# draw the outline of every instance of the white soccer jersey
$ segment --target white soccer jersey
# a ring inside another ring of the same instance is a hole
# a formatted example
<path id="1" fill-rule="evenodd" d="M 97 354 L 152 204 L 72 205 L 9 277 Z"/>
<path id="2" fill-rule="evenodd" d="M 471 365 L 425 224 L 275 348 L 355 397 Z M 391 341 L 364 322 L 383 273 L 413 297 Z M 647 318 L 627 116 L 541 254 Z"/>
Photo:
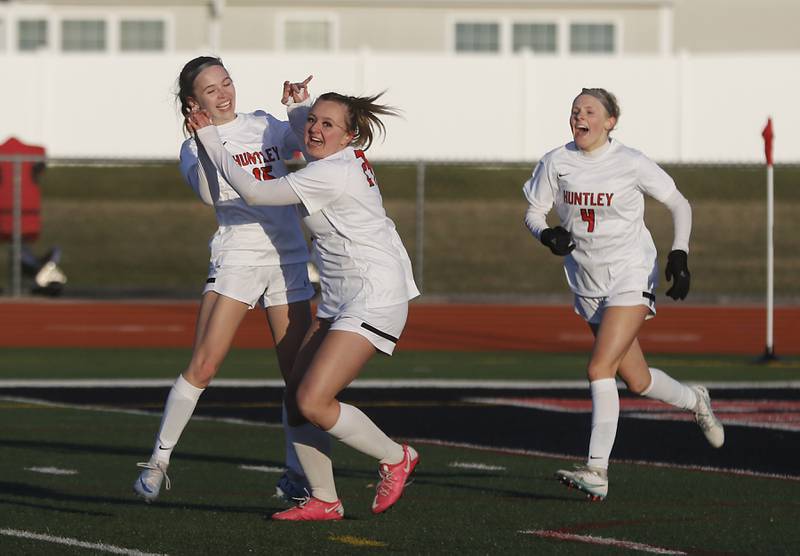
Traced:
<path id="1" fill-rule="evenodd" d="M 640 152 L 612 139 L 606 149 L 598 154 L 584 153 L 571 142 L 546 154 L 537 165 L 530 180 L 525 183 L 523 191 L 534 213 L 544 217 L 554 205 L 562 226 L 572 234 L 576 247 L 564 260 L 565 273 L 570 287 L 575 294 L 588 297 L 604 297 L 627 291 L 651 291 L 656 287 L 658 270 L 656 249 L 649 231 L 644 224 L 644 193 L 663 203 L 677 192 L 674 181 L 661 168 Z M 688 230 L 686 238 L 688 250 Z"/>
<path id="2" fill-rule="evenodd" d="M 308 250 L 300 225 L 296 206 L 249 206 L 216 170 L 203 150 L 198 158 L 198 147 L 194 138 L 190 138 L 181 147 L 180 166 L 183 177 L 205 203 L 214 205 L 219 226 L 210 243 L 212 264 L 227 265 L 262 266 L 302 263 L 308 260 Z M 285 176 L 288 172 L 284 161 L 302 148 L 288 123 L 262 111 L 251 113 L 239 113 L 233 121 L 216 127 L 225 148 L 233 157 L 237 164 L 268 187 L 270 180 Z"/>
<path id="3" fill-rule="evenodd" d="M 319 309 L 320 314 L 337 315 L 350 309 L 386 307 L 406 302 L 419 295 L 413 276 L 409 257 L 396 230 L 394 223 L 385 213 L 379 188 L 373 170 L 362 151 L 348 147 L 330 156 L 310 163 L 307 167 L 288 175 L 285 179 L 300 199 L 307 214 L 304 218 L 305 223 L 314 236 L 312 255 L 319 270 L 322 296 Z"/>

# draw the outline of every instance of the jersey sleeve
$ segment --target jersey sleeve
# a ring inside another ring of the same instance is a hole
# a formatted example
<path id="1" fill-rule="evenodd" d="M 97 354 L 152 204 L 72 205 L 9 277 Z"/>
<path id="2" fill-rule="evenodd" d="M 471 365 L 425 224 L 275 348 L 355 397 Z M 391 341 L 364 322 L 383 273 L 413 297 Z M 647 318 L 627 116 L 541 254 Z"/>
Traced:
<path id="1" fill-rule="evenodd" d="M 208 168 L 202 164 L 197 145 L 193 139 L 188 139 L 182 144 L 180 155 L 180 171 L 185 181 L 193 190 L 205 205 L 214 205 L 214 196 L 211 190 L 210 181 L 207 175 Z M 216 172 L 214 172 L 214 179 L 216 176 Z"/>
<path id="2" fill-rule="evenodd" d="M 546 217 L 554 204 L 556 184 L 556 177 L 549 157 L 545 156 L 537 164 L 531 177 L 523 186 L 523 193 L 529 203 L 525 216 L 525 223 L 530 232 L 539 240 L 542 231 L 548 227 Z"/>
<path id="3" fill-rule="evenodd" d="M 224 178 L 249 205 L 290 205 L 299 203 L 300 199 L 289 185 L 285 177 L 267 181 L 258 180 L 252 175 L 237 165 L 232 156 L 223 146 L 216 127 L 211 125 L 197 131 L 197 135 L 210 160 Z"/>
<path id="4" fill-rule="evenodd" d="M 692 214 L 691 207 L 687 199 L 676 189 L 668 198 L 664 200 L 664 205 L 670 210 L 673 219 L 674 235 L 672 250 L 682 250 L 689 253 L 689 242 L 692 225 Z"/>
<path id="5" fill-rule="evenodd" d="M 301 136 L 296 135 L 288 121 L 280 120 L 271 115 L 267 115 L 267 120 L 268 126 L 277 142 L 280 150 L 281 156 L 284 160 L 289 160 L 293 158 L 295 152 L 300 151 L 305 155 L 304 145 L 301 142 Z"/>
<path id="6" fill-rule="evenodd" d="M 301 150 L 306 161 L 316 160 L 306 152 L 304 139 L 305 129 L 305 125 L 313 103 L 311 97 L 300 103 L 290 103 L 287 107 L 287 113 L 289 122 L 287 134 L 291 135 L 298 146 L 297 150 Z"/>
<path id="7" fill-rule="evenodd" d="M 646 194 L 663 203 L 666 199 L 670 197 L 677 188 L 673 180 L 661 167 L 640 152 L 637 157 L 637 169 L 638 185 L 641 191 Z"/>
<path id="8" fill-rule="evenodd" d="M 309 163 L 306 167 L 290 174 L 285 177 L 310 215 L 315 213 L 339 198 L 344 192 L 347 181 L 346 177 L 347 167 L 341 160 L 322 160 Z"/>

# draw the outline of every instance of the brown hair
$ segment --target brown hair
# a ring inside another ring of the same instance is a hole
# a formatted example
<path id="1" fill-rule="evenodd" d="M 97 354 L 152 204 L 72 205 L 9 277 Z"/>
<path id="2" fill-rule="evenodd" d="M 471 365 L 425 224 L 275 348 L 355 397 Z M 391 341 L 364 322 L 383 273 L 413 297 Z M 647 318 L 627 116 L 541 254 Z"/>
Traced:
<path id="1" fill-rule="evenodd" d="M 224 68 L 221 58 L 209 56 L 201 56 L 191 60 L 184 65 L 178 77 L 178 90 L 176 94 L 176 98 L 180 103 L 180 112 L 184 117 L 188 116 L 191 111 L 188 102 L 188 98 L 194 95 L 193 89 L 195 80 L 200 73 L 208 67 L 217 66 Z M 188 131 L 184 122 L 184 128 Z"/>
<path id="2" fill-rule="evenodd" d="M 597 99 L 604 107 L 609 116 L 619 120 L 620 114 L 620 110 L 617 99 L 614 94 L 602 88 L 582 88 L 581 93 L 577 96 L 584 95 L 592 96 Z"/>
<path id="3" fill-rule="evenodd" d="M 398 116 L 400 113 L 399 109 L 388 105 L 376 104 L 377 100 L 383 95 L 385 91 L 372 96 L 359 97 L 342 95 L 334 92 L 330 92 L 320 95 L 316 101 L 322 100 L 338 102 L 346 107 L 348 111 L 347 125 L 348 131 L 354 135 L 351 145 L 365 149 L 369 148 L 373 141 L 376 134 L 385 135 L 385 126 L 377 115 L 383 115 Z"/>

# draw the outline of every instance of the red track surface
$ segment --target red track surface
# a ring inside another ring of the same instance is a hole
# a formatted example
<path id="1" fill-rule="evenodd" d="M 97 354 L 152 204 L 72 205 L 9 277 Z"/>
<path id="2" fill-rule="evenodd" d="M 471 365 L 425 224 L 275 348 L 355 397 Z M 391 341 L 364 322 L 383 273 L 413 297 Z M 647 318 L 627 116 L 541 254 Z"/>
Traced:
<path id="1" fill-rule="evenodd" d="M 0 347 L 191 347 L 197 302 L 123 302 L 26 300 L 0 302 Z M 591 336 L 587 327 L 569 306 L 430 304 L 413 303 L 411 307 L 408 323 L 399 345 L 403 350 L 444 350 L 463 351 L 524 350 L 554 352 L 585 351 L 591 347 Z M 757 307 L 679 306 L 659 309 L 658 317 L 648 322 L 639 338 L 646 352 L 656 353 L 760 354 L 764 351 L 766 322 L 765 309 Z M 800 355 L 800 307 L 784 307 L 775 309 L 774 329 L 776 354 L 784 355 Z M 234 340 L 237 347 L 271 347 L 272 343 L 262 311 L 250 311 Z"/>

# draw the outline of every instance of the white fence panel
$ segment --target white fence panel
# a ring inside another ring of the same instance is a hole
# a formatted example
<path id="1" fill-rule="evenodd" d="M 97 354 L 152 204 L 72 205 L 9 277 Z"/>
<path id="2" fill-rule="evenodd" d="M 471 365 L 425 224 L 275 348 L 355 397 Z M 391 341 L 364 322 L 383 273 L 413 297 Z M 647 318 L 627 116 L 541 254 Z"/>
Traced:
<path id="1" fill-rule="evenodd" d="M 237 85 L 239 110 L 263 108 L 279 116 L 284 112 L 278 101 L 283 80 L 299 80 L 313 73 L 312 90 L 315 94 L 331 90 L 351 94 L 375 93 L 387 89 L 385 101 L 403 109 L 403 119 L 386 118 L 388 141 L 374 145 L 373 159 L 534 160 L 569 138 L 568 117 L 571 100 L 582 86 L 602 86 L 617 94 L 623 111 L 615 136 L 662 162 L 758 162 L 763 160 L 760 132 L 769 114 L 775 119 L 775 162 L 800 162 L 800 135 L 783 132 L 800 124 L 800 106 L 794 93 L 800 89 L 800 53 L 759 55 L 594 57 L 468 56 L 357 52 L 323 55 L 239 53 L 222 56 Z M 5 86 L 0 89 L 0 140 L 13 135 L 26 142 L 43 145 L 53 157 L 176 158 L 183 137 L 174 97 L 178 71 L 192 55 L 77 55 L 0 53 L 0 66 Z"/>

